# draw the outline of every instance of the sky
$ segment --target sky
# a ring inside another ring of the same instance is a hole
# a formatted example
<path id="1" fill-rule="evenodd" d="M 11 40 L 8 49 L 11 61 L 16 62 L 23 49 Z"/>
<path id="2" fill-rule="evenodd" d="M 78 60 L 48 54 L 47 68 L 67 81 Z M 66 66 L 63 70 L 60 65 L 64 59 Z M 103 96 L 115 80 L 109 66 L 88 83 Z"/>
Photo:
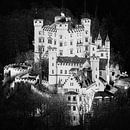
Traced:
<path id="1" fill-rule="evenodd" d="M 75 14 L 81 12 L 83 12 L 84 8 L 84 2 L 85 0 L 2 0 L 0 6 L 0 14 L 7 14 L 7 13 L 16 9 L 30 8 L 30 6 L 32 2 L 42 3 L 50 1 L 53 4 L 58 7 L 61 7 L 63 1 L 63 6 L 66 8 L 70 9 L 74 15 Z M 124 0 L 122 0 L 120 3 L 119 0 L 86 0 L 86 6 L 87 11 L 91 14 L 94 14 L 96 6 L 98 7 L 98 12 L 99 16 L 103 16 L 107 13 L 111 12 L 113 16 L 114 14 L 115 16 L 121 13 L 126 13 L 130 11 L 129 5 L 128 1 Z"/>

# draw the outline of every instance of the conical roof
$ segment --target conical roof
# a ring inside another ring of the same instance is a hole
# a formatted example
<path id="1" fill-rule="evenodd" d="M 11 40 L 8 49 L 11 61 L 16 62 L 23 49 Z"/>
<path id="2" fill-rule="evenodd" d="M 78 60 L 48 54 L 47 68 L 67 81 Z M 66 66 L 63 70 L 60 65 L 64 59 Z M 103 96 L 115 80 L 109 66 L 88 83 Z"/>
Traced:
<path id="1" fill-rule="evenodd" d="M 106 40 L 104 41 L 110 41 L 109 38 L 108 34 L 106 37 Z"/>
<path id="2" fill-rule="evenodd" d="M 100 33 L 100 31 L 97 38 L 97 40 L 102 40 Z"/>

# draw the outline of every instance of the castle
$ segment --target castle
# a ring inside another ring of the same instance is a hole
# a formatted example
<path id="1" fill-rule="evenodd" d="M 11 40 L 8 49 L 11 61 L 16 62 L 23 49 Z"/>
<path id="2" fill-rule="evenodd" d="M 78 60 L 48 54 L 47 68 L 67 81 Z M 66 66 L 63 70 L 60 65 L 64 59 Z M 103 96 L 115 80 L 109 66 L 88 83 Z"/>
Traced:
<path id="1" fill-rule="evenodd" d="M 74 68 L 76 69 L 80 69 L 86 67 L 86 66 L 91 68 L 92 72 L 92 81 L 97 81 L 95 80 L 101 77 L 109 83 L 109 73 L 110 47 L 110 41 L 108 35 L 106 37 L 105 43 L 104 45 L 101 37 L 99 32 L 99 34 L 97 38 L 93 43 L 92 41 L 91 28 L 91 19 L 86 18 L 82 18 L 81 20 L 81 24 L 79 25 L 74 25 L 70 17 L 65 16 L 65 14 L 61 12 L 61 16 L 56 16 L 53 24 L 44 26 L 44 21 L 41 19 L 35 19 L 34 22 L 34 42 L 33 40 L 34 46 L 34 62 L 38 62 L 40 58 L 42 58 L 46 55 L 49 59 L 49 84 L 54 85 L 54 84 L 58 84 L 60 81 L 63 85 L 71 74 L 70 70 Z"/>
<path id="2" fill-rule="evenodd" d="M 49 85 L 53 87 L 57 86 L 57 92 L 65 96 L 69 106 L 71 115 L 71 125 L 79 125 L 81 116 L 84 118 L 85 113 L 90 112 L 92 108 L 92 104 L 94 97 L 95 93 L 100 91 L 104 92 L 105 86 L 100 79 L 101 78 L 109 84 L 110 78 L 109 62 L 110 60 L 110 41 L 108 35 L 106 37 L 105 42 L 103 42 L 99 32 L 98 36 L 94 42 L 92 41 L 91 28 L 91 19 L 85 18 L 81 18 L 81 24 L 77 25 L 74 25 L 70 17 L 65 16 L 65 14 L 61 12 L 61 16 L 56 16 L 54 19 L 54 23 L 50 25 L 44 25 L 44 21 L 41 19 L 34 19 L 34 42 L 33 40 L 34 47 L 34 59 L 35 63 L 40 62 L 38 61 L 45 57 L 49 59 L 49 70 L 48 81 Z"/>
<path id="3" fill-rule="evenodd" d="M 110 40 L 107 34 L 104 44 L 103 43 L 100 33 L 94 42 L 92 41 L 91 28 L 91 19 L 85 18 L 81 18 L 81 25 L 74 25 L 70 17 L 65 16 L 65 14 L 61 12 L 61 16 L 56 16 L 53 24 L 49 25 L 44 25 L 43 19 L 34 19 L 34 39 L 33 43 L 34 47 L 34 62 L 37 63 L 43 58 L 49 58 L 49 68 L 48 81 L 42 80 L 42 84 L 50 89 L 57 87 L 57 93 L 65 96 L 69 106 L 71 114 L 71 125 L 79 125 L 81 116 L 84 118 L 85 114 L 91 111 L 92 107 L 92 103 L 96 92 L 104 91 L 106 83 L 109 83 L 111 74 L 113 70 L 109 71 L 110 51 Z M 25 83 L 27 82 L 35 86 L 39 79 L 39 76 L 33 76 L 29 74 L 31 67 L 24 64 L 19 65 L 15 64 L 5 66 L 4 71 L 4 75 L 9 74 L 12 78 L 14 75 L 15 79 L 12 85 L 13 87 L 15 83 L 23 82 Z M 100 79 L 101 77 L 104 81 L 104 84 Z M 6 75 L 4 80 L 6 83 Z M 35 87 L 35 91 L 39 92 Z"/>

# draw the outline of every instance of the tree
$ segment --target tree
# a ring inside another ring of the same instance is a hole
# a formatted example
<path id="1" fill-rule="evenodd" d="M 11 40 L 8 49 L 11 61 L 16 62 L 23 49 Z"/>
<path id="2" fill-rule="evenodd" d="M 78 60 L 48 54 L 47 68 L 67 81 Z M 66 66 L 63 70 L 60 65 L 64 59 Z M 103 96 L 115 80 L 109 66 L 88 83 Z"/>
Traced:
<path id="1" fill-rule="evenodd" d="M 64 127 L 69 125 L 70 121 L 69 109 L 68 108 L 67 103 L 64 97 L 59 95 L 55 95 L 54 93 L 49 101 L 48 112 L 49 113 L 48 122 L 50 125 L 51 126 L 53 126 L 53 128 L 63 129 Z"/>
<path id="2" fill-rule="evenodd" d="M 129 108 L 128 110 L 130 103 L 129 105 L 128 98 L 125 93 L 125 96 L 124 94 L 124 90 L 119 89 L 117 93 L 113 96 L 115 97 L 111 99 L 110 102 L 105 102 L 105 100 L 101 101 L 103 102 L 101 103 L 94 108 L 94 114 L 91 118 L 90 120 L 88 129 L 93 130 L 96 128 L 97 130 L 106 129 L 112 129 L 116 130 L 121 129 L 127 129 L 129 125 L 128 119 L 130 115 Z"/>

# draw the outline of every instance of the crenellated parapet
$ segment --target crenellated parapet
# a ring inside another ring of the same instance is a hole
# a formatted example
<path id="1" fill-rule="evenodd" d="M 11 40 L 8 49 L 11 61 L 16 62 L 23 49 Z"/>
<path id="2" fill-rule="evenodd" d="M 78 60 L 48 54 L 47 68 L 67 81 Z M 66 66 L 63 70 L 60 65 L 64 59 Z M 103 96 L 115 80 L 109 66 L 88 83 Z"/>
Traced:
<path id="1" fill-rule="evenodd" d="M 16 63 L 14 64 L 10 64 L 5 66 L 4 69 L 4 76 L 7 72 L 8 74 L 9 72 L 11 77 L 16 75 L 24 73 L 30 70 L 31 70 L 32 67 L 30 66 L 28 66 L 24 63 L 22 63 L 18 64 L 20 63 Z"/>
<path id="2" fill-rule="evenodd" d="M 16 77 L 15 79 L 15 83 L 19 83 L 22 82 L 32 84 L 36 84 L 37 83 L 37 79 L 35 78 L 26 77 L 24 78 Z"/>

